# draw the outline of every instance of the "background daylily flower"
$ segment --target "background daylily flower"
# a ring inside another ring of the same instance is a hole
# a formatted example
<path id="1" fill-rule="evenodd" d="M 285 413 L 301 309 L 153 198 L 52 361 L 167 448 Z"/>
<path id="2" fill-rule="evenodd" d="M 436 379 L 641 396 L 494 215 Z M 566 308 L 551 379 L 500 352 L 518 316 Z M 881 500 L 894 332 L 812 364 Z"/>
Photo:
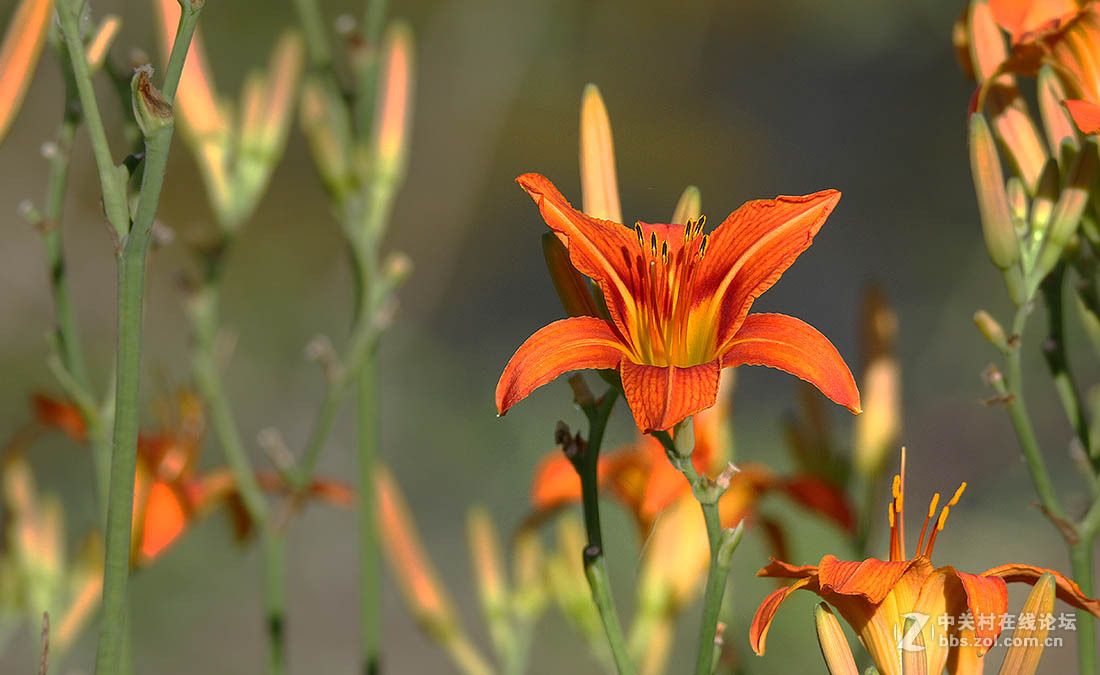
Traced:
<path id="1" fill-rule="evenodd" d="M 591 368 L 619 370 L 627 402 L 641 431 L 664 430 L 715 403 L 721 368 L 745 364 L 765 365 L 789 372 L 813 384 L 831 399 L 857 413 L 860 409 L 858 390 L 849 369 L 833 345 L 815 329 L 800 320 L 780 314 L 747 314 L 755 298 L 772 286 L 810 243 L 841 196 L 835 189 L 808 195 L 747 202 L 711 233 L 703 234 L 704 218 L 681 225 L 636 223 L 633 229 L 611 221 L 596 219 L 574 209 L 549 180 L 539 174 L 525 174 L 516 179 L 537 205 L 546 222 L 569 252 L 573 267 L 596 282 L 606 300 L 610 321 L 594 317 L 573 317 L 544 326 L 521 345 L 504 370 L 495 394 L 499 414 L 566 371 Z"/>
<path id="2" fill-rule="evenodd" d="M 181 537 L 190 525 L 223 505 L 229 508 L 237 540 L 243 540 L 251 534 L 252 524 L 241 502 L 232 470 L 223 467 L 199 473 L 197 465 L 204 441 L 206 424 L 202 402 L 189 389 L 176 393 L 172 407 L 165 407 L 163 427 L 154 433 L 143 433 L 139 436 L 134 495 L 131 562 L 136 567 L 148 566 Z M 87 433 L 79 410 L 70 402 L 37 395 L 33 400 L 37 423 L 47 428 L 57 428 L 79 444 L 86 440 Z M 351 506 L 355 493 L 346 485 L 329 479 L 317 478 L 308 488 L 307 495 L 341 507 Z M 272 472 L 257 473 L 257 480 L 265 491 L 277 494 L 291 492 L 282 480 Z"/>
<path id="3" fill-rule="evenodd" d="M 1035 70 L 1040 62 L 1051 65 L 1070 90 L 1064 104 L 1081 132 L 1087 134 L 1100 134 L 1100 5 L 1092 1 L 1084 2 L 1079 7 L 1071 0 L 1046 0 L 1042 2 L 1017 0 L 990 0 L 990 7 L 998 24 L 1011 35 L 1016 54 L 1013 59 L 1004 65 L 1005 70 L 1022 72 Z"/>
<path id="4" fill-rule="evenodd" d="M 755 652 L 763 656 L 768 629 L 780 605 L 794 590 L 811 590 L 835 608 L 856 632 L 881 675 L 903 675 L 902 654 L 911 659 L 914 653 L 898 649 L 908 613 L 920 613 L 930 617 L 921 632 L 925 673 L 941 673 L 945 667 L 953 675 L 981 673 L 983 656 L 1001 631 L 1000 618 L 1007 611 L 1007 582 L 1022 582 L 1034 585 L 1045 573 L 1054 577 L 1058 599 L 1100 617 L 1100 602 L 1086 596 L 1074 582 L 1057 572 L 1019 563 L 997 566 L 979 574 L 963 573 L 950 566 L 934 568 L 930 559 L 937 535 L 942 530 L 951 506 L 956 504 L 967 484 L 963 483 L 935 520 L 940 494 L 934 494 L 912 558 L 905 556 L 903 507 L 905 455 L 903 451 L 901 472 L 895 478 L 889 512 L 891 527 L 889 560 L 871 558 L 861 561 L 842 561 L 831 555 L 824 556 L 818 565 L 796 566 L 774 559 L 756 575 L 797 580 L 791 585 L 774 591 L 761 603 L 750 625 L 750 643 Z M 973 628 L 955 625 L 947 629 L 969 646 L 948 648 L 934 634 L 941 616 L 958 617 L 968 612 L 974 617 Z M 982 616 L 994 616 L 994 621 L 980 621 Z"/>

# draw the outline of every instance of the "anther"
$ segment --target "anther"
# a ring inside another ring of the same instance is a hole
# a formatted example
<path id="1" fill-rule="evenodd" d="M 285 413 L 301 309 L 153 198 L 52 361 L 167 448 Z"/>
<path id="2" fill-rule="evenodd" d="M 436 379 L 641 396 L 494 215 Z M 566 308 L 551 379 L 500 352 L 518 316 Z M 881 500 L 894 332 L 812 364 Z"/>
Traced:
<path id="1" fill-rule="evenodd" d="M 651 252 L 651 256 L 655 258 L 657 255 L 657 240 L 655 232 L 651 232 L 650 246 Z"/>
<path id="2" fill-rule="evenodd" d="M 669 250 L 668 241 L 663 241 L 661 248 L 661 252 L 662 262 L 667 265 L 669 258 Z"/>
<path id="3" fill-rule="evenodd" d="M 957 504 L 962 494 L 967 486 L 967 482 L 962 482 L 960 486 L 950 501 L 948 506 L 953 506 Z"/>
<path id="4" fill-rule="evenodd" d="M 644 237 L 642 229 L 640 222 L 636 222 L 634 227 L 637 239 L 640 247 L 644 249 Z"/>
<path id="5" fill-rule="evenodd" d="M 699 252 L 699 258 L 702 259 L 705 255 L 707 247 L 709 240 L 709 235 L 704 235 L 701 241 Z"/>

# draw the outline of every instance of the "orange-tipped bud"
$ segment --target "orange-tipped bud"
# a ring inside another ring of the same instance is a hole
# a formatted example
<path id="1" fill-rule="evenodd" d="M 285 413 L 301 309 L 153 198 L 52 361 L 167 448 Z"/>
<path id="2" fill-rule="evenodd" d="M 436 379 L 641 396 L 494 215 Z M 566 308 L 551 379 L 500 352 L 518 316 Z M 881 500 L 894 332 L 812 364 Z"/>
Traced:
<path id="1" fill-rule="evenodd" d="M 1056 591 L 1056 580 L 1052 574 L 1046 572 L 1038 580 L 1029 594 L 1021 613 L 1010 644 L 999 672 L 1000 675 L 1032 675 L 1036 672 L 1044 650 L 1045 643 L 1053 622 L 1043 620 L 1053 614 Z"/>
<path id="2" fill-rule="evenodd" d="M 86 58 L 91 74 L 97 72 L 103 65 L 109 50 L 122 26 L 122 19 L 116 15 L 108 15 L 102 20 L 89 41 L 85 50 Z"/>
<path id="3" fill-rule="evenodd" d="M 1001 269 L 1009 268 L 1019 260 L 1019 247 L 1008 204 L 1001 165 L 988 125 L 983 115 L 976 113 L 970 116 L 969 146 L 972 172 L 987 249 L 991 260 Z"/>
<path id="4" fill-rule="evenodd" d="M 414 91 L 414 62 L 412 32 L 403 24 L 397 23 L 388 28 L 383 43 L 383 55 L 371 143 L 372 170 L 390 176 L 398 176 L 403 173 L 409 143 Z"/>
<path id="5" fill-rule="evenodd" d="M 0 49 L 0 143 L 5 138 L 20 108 L 37 66 L 44 44 L 53 10 L 53 0 L 22 0 L 12 17 Z"/>
<path id="6" fill-rule="evenodd" d="M 1051 216 L 1049 230 L 1036 264 L 1037 278 L 1041 278 L 1054 268 L 1070 240 L 1076 232 L 1085 208 L 1088 203 L 1090 190 L 1097 173 L 1098 158 L 1096 141 L 1090 140 L 1082 148 L 1069 171 L 1063 188 Z"/>
<path id="7" fill-rule="evenodd" d="M 1075 150 L 1079 147 L 1077 131 L 1072 118 L 1063 104 L 1068 98 L 1061 80 L 1050 65 L 1044 65 L 1039 72 L 1037 82 L 1037 93 L 1041 117 L 1050 149 L 1060 160 L 1064 161 L 1064 148 L 1067 146 Z"/>
<path id="8" fill-rule="evenodd" d="M 497 612 L 504 602 L 508 593 L 507 585 L 503 570 L 498 534 L 490 515 L 483 507 L 472 507 L 467 513 L 467 532 L 472 565 L 476 575 L 483 607 L 487 613 Z"/>
<path id="9" fill-rule="evenodd" d="M 672 218 L 671 223 L 685 225 L 690 221 L 697 221 L 701 216 L 701 193 L 698 187 L 694 186 L 688 186 L 682 194 L 675 208 Z"/>
<path id="10" fill-rule="evenodd" d="M 861 320 L 864 366 L 860 387 L 863 413 L 855 419 L 853 430 L 853 452 L 856 469 L 864 476 L 875 476 L 880 472 L 900 436 L 901 418 L 901 367 L 895 355 L 895 344 L 898 331 L 898 318 L 880 288 L 872 287 L 864 296 Z"/>
<path id="11" fill-rule="evenodd" d="M 281 36 L 272 53 L 267 76 L 268 88 L 262 127 L 263 136 L 268 140 L 270 145 L 281 148 L 284 143 L 290 124 L 293 106 L 304 65 L 305 54 L 302 38 L 295 32 L 289 31 Z"/>
<path id="12" fill-rule="evenodd" d="M 858 675 L 858 671 L 846 637 L 841 626 L 830 608 L 824 603 L 819 603 L 815 608 L 814 613 L 817 637 L 821 651 L 830 675 Z"/>
<path id="13" fill-rule="evenodd" d="M 200 30 L 196 30 L 189 48 L 174 102 L 175 108 L 188 141 L 193 145 L 201 145 L 218 136 L 228 133 L 229 123 L 218 102 L 212 72 L 206 57 Z M 178 0 L 156 0 L 159 33 L 161 38 L 162 54 L 166 62 L 177 31 L 181 8 Z"/>
<path id="14" fill-rule="evenodd" d="M 993 317 L 984 310 L 978 310 L 973 316 L 974 323 L 982 334 L 993 346 L 1002 351 L 1007 349 L 1007 343 L 1006 336 L 1002 327 Z"/>
<path id="15" fill-rule="evenodd" d="M 542 235 L 542 246 L 547 268 L 556 291 L 568 316 L 600 316 L 588 282 L 575 268 L 570 261 L 568 251 L 555 234 L 549 232 Z"/>
<path id="16" fill-rule="evenodd" d="M 589 83 L 584 90 L 581 108 L 580 159 L 583 212 L 594 217 L 622 223 L 622 219 L 617 182 L 612 132 L 607 111 L 597 86 Z"/>
<path id="17" fill-rule="evenodd" d="M 447 641 L 457 632 L 458 627 L 452 604 L 438 580 L 437 575 L 425 553 L 417 530 L 400 489 L 388 469 L 380 466 L 376 474 L 376 488 L 380 538 L 392 572 L 397 578 L 404 594 L 408 607 L 426 632 L 437 640 Z"/>
<path id="18" fill-rule="evenodd" d="M 338 93 L 330 91 L 323 81 L 316 78 L 307 78 L 302 84 L 299 118 L 302 129 L 309 143 L 314 162 L 329 193 L 340 199 L 350 191 L 355 181 L 350 154 L 351 137 L 350 124 L 346 109 L 338 99 Z"/>
<path id="19" fill-rule="evenodd" d="M 990 109 L 990 122 L 1007 149 L 1009 156 L 1030 189 L 1034 189 L 1047 156 L 1034 124 L 1028 112 L 1027 106 L 1018 89 L 1014 77 L 1006 74 L 996 75 L 1000 67 L 1008 57 L 1008 51 L 1000 27 L 996 24 L 987 2 L 980 0 L 972 3 L 969 21 L 971 55 L 977 80 L 981 84 Z"/>

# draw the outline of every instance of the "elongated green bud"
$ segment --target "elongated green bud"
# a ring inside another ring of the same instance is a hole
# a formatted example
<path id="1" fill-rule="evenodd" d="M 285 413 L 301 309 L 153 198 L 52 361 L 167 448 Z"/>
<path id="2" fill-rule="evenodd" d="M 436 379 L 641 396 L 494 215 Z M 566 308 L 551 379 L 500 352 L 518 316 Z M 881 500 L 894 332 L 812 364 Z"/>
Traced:
<path id="1" fill-rule="evenodd" d="M 1001 350 L 1007 349 L 1007 343 L 1006 336 L 1002 327 L 993 317 L 984 310 L 979 310 L 973 315 L 973 320 L 975 324 L 984 337 L 994 346 Z"/>
<path id="2" fill-rule="evenodd" d="M 987 250 L 993 263 L 1003 270 L 1013 265 L 1019 260 L 1019 248 L 1006 194 L 1002 169 L 995 144 L 984 116 L 977 113 L 970 116 L 969 146 L 972 172 Z"/>
<path id="3" fill-rule="evenodd" d="M 820 648 L 830 675 L 858 675 L 858 670 L 843 630 L 830 608 L 824 603 L 819 603 L 814 610 L 814 615 L 817 635 Z"/>
<path id="4" fill-rule="evenodd" d="M 1089 193 L 1096 175 L 1097 165 L 1097 149 L 1095 141 L 1090 141 L 1083 146 L 1070 170 L 1065 183 L 1051 217 L 1048 235 L 1036 266 L 1036 271 L 1041 277 L 1046 275 L 1057 263 L 1070 240 L 1076 232 L 1089 198 Z"/>
<path id="5" fill-rule="evenodd" d="M 1019 622 L 1014 631 L 1010 646 L 999 671 L 999 675 L 1033 675 L 1037 670 L 1053 620 L 1043 618 L 1051 616 L 1054 609 L 1056 583 L 1053 575 L 1046 573 L 1041 576 L 1030 593 L 1019 616 Z"/>
<path id="6" fill-rule="evenodd" d="M 698 187 L 694 186 L 688 186 L 683 192 L 677 204 L 670 222 L 676 224 L 685 225 L 690 221 L 695 221 L 699 219 L 701 215 L 701 193 Z"/>

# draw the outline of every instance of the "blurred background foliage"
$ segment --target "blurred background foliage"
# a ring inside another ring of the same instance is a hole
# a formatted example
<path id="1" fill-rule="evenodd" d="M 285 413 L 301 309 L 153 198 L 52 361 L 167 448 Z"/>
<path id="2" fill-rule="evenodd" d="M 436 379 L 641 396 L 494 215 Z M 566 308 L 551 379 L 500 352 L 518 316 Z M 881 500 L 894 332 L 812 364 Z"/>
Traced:
<path id="1" fill-rule="evenodd" d="M 969 481 L 971 487 L 937 547 L 937 558 L 973 572 L 1014 560 L 1068 571 L 1057 537 L 1031 505 L 1034 496 L 1004 415 L 981 404 L 987 393 L 978 374 L 994 354 L 970 323 L 975 308 L 1005 312 L 999 280 L 983 248 L 966 156 L 965 111 L 971 88 L 955 66 L 949 30 L 963 3 L 781 0 L 767 2 L 596 0 L 402 0 L 390 12 L 409 21 L 417 37 L 418 83 L 408 182 L 397 201 L 390 246 L 408 252 L 416 265 L 395 326 L 383 342 L 384 457 L 406 490 L 428 548 L 475 638 L 484 643 L 464 540 L 464 509 L 481 502 L 508 533 L 528 514 L 530 472 L 552 442 L 554 421 L 581 424 L 564 380 L 546 387 L 504 418 L 496 420 L 491 395 L 502 365 L 525 337 L 562 311 L 540 260 L 542 222 L 512 178 L 528 170 L 546 174 L 578 204 L 578 106 L 583 85 L 598 82 L 612 118 L 625 220 L 666 220 L 685 184 L 701 187 L 704 213 L 715 223 L 747 199 L 837 187 L 845 196 L 814 245 L 755 308 L 798 315 L 824 332 L 857 368 L 857 297 L 867 282 L 878 281 L 899 309 L 911 500 Z M 295 447 L 306 434 L 325 382 L 301 351 L 313 334 L 346 335 L 352 298 L 343 247 L 301 135 L 295 132 L 268 195 L 228 261 L 223 316 L 238 340 L 226 377 L 246 435 L 276 424 Z M 154 566 L 135 575 L 132 588 L 137 673 L 255 673 L 264 661 L 255 552 L 228 544 L 229 523 L 221 516 L 201 523 Z M 47 170 L 39 151 L 61 117 L 62 86 L 56 63 L 47 52 L 23 110 L 0 154 L 0 380 L 0 436 L 10 436 L 30 415 L 29 396 L 36 391 L 60 393 L 44 365 L 52 313 L 38 237 L 17 215 L 17 204 L 42 192 Z M 293 672 L 351 673 L 356 654 L 355 549 L 352 514 L 313 507 L 291 534 L 290 665 Z M 154 397 L 186 382 L 188 334 L 177 281 L 189 263 L 181 245 L 214 228 L 195 165 L 181 144 L 174 147 L 159 218 L 176 232 L 176 243 L 153 254 L 149 284 L 144 396 L 150 424 Z M 102 382 L 114 351 L 114 273 L 91 154 L 81 129 L 65 221 L 71 276 L 90 361 Z M 246 69 L 263 65 L 279 31 L 295 21 L 290 3 L 210 0 L 201 22 L 220 91 L 236 92 Z M 741 368 L 733 408 L 739 457 L 787 467 L 780 423 L 794 407 L 795 380 L 772 370 Z M 59 436 L 38 445 L 31 457 L 41 487 L 62 493 L 73 540 L 95 521 L 88 454 Z M 754 674 L 820 669 L 808 594 L 778 616 L 767 658 L 745 657 Z M 446 672 L 450 667 L 414 628 L 392 584 L 386 584 L 386 662 L 390 673 Z M 748 537 L 736 555 L 731 590 L 738 612 L 726 635 L 747 654 L 747 621 L 773 583 L 751 577 L 767 556 L 759 537 Z M 536 629 L 532 673 L 595 672 L 598 668 L 560 617 L 551 612 Z M 628 612 L 639 547 L 627 515 L 609 501 L 605 534 L 617 600 Z M 808 563 L 847 546 L 823 521 L 773 501 L 790 526 L 793 563 Z M 125 17 L 115 55 L 135 47 L 156 54 L 150 2 L 99 0 L 94 11 Z M 1035 390 L 1031 399 L 1041 437 L 1056 450 L 1068 446 L 1053 391 Z M 350 478 L 352 429 L 345 419 L 323 460 L 322 472 Z M 30 672 L 38 635 L 20 634 L 0 659 L 0 670 Z M 78 672 L 95 647 L 89 630 L 61 672 Z M 634 436 L 624 407 L 613 421 L 609 448 Z M 1047 651 L 1043 672 L 1059 672 L 1075 653 L 1067 646 Z M 688 610 L 678 656 L 692 654 L 697 612 Z M 328 19 L 360 10 L 358 1 L 323 2 Z M 1070 477 L 1065 453 L 1051 460 L 1057 479 Z M 108 127 L 122 119 L 103 89 Z M 0 0 L 0 22 L 6 22 L 15 2 Z M 872 553 L 887 554 L 881 527 Z M 1039 370 L 1038 352 L 1027 354 L 1028 367 Z"/>

